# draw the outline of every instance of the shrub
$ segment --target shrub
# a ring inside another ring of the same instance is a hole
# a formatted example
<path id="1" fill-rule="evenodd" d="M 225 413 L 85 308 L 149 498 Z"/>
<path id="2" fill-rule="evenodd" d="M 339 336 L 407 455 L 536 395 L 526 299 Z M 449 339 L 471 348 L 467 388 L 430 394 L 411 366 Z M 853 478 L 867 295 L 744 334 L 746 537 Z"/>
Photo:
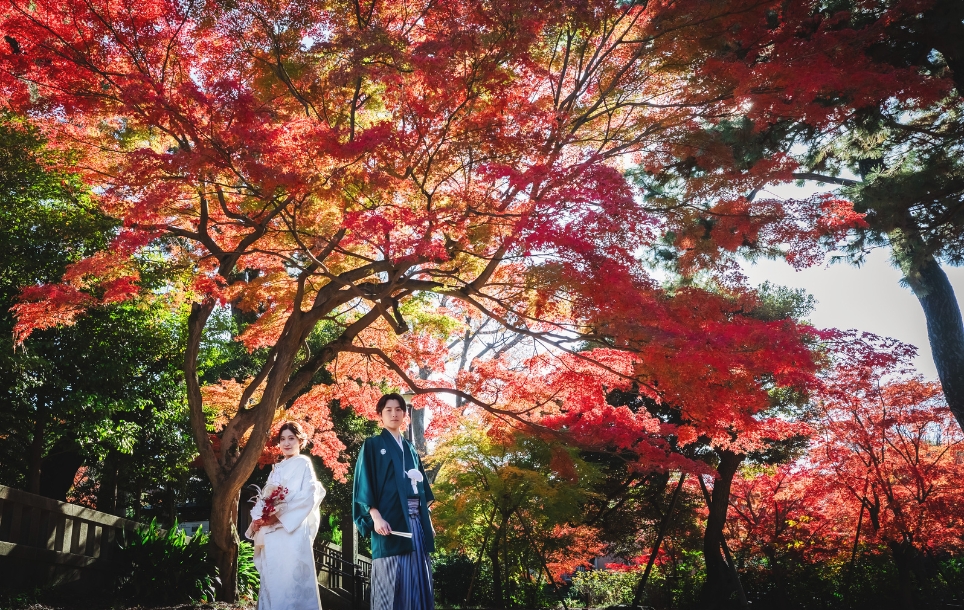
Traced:
<path id="1" fill-rule="evenodd" d="M 578 572 L 572 576 L 573 590 L 582 597 L 587 607 L 601 607 L 622 604 L 631 604 L 633 600 L 634 588 L 639 579 L 639 571 L 628 571 L 592 570 Z"/>
<path id="2" fill-rule="evenodd" d="M 190 538 L 176 525 L 165 532 L 157 527 L 155 519 L 148 526 L 124 535 L 119 542 L 120 548 L 113 562 L 115 593 L 122 599 L 135 602 L 162 603 L 187 603 L 214 600 L 215 585 L 218 581 L 216 568 L 208 556 L 207 549 L 210 536 L 200 531 Z"/>
<path id="3" fill-rule="evenodd" d="M 469 605 L 478 605 L 479 600 L 488 600 L 491 595 L 489 583 L 485 581 L 489 574 L 475 574 L 477 564 L 468 556 L 462 553 L 441 551 L 433 557 L 433 578 L 436 604 L 442 607 L 450 607 L 464 605 L 471 583 L 473 594 Z M 473 573 L 475 577 L 473 584 Z"/>
<path id="4" fill-rule="evenodd" d="M 260 576 L 254 564 L 254 548 L 251 542 L 241 541 L 239 547 L 238 574 L 238 590 L 239 594 L 242 598 L 253 599 L 257 596 L 260 586 Z"/>

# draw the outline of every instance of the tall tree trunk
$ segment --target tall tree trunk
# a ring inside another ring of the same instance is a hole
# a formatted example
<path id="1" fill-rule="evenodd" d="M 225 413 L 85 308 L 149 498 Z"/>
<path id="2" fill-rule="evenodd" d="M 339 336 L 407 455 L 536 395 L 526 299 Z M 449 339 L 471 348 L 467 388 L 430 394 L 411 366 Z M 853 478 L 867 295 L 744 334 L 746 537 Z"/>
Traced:
<path id="1" fill-rule="evenodd" d="M 914 593 L 914 589 L 912 580 L 913 564 L 916 559 L 917 551 L 912 544 L 905 542 L 899 542 L 891 541 L 889 544 L 898 574 L 898 581 L 900 593 L 900 606 L 902 610 L 915 610 Z"/>
<path id="2" fill-rule="evenodd" d="M 926 320 L 928 338 L 934 361 L 947 403 L 960 425 L 964 429 L 964 322 L 956 296 L 947 276 L 938 263 L 931 255 L 921 255 L 916 240 L 905 237 L 895 232 L 891 237 L 895 258 L 904 273 L 904 278 L 921 304 Z"/>
<path id="3" fill-rule="evenodd" d="M 38 406 L 34 426 L 33 433 L 28 456 L 28 466 L 27 491 L 34 494 L 40 494 L 44 439 L 47 415 L 47 409 L 42 400 L 38 395 L 37 400 Z"/>
<path id="4" fill-rule="evenodd" d="M 669 505 L 664 514 L 659 527 L 658 534 L 645 569 L 643 574 L 638 583 L 636 588 L 632 605 L 634 607 L 639 606 L 642 600 L 642 596 L 664 536 L 667 529 L 679 495 L 686 478 L 686 473 L 682 473 L 672 495 Z"/>
<path id="5" fill-rule="evenodd" d="M 97 510 L 103 512 L 118 515 L 118 503 L 119 464 L 120 454 L 114 449 L 110 449 L 102 464 L 97 497 Z"/>
<path id="6" fill-rule="evenodd" d="M 221 595 L 225 601 L 233 602 L 237 599 L 238 551 L 240 539 L 237 532 L 238 505 L 240 500 L 240 486 L 236 489 L 224 485 L 214 488 L 210 521 L 211 533 L 209 549 L 213 560 L 218 569 Z"/>
<path id="7" fill-rule="evenodd" d="M 712 610 L 726 607 L 733 594 L 740 593 L 738 582 L 734 582 L 732 567 L 722 553 L 725 540 L 723 531 L 728 510 L 731 484 L 737 469 L 746 456 L 723 450 L 719 450 L 718 478 L 715 482 L 709 502 L 709 511 L 704 538 L 704 555 L 706 578 L 701 593 L 701 608 Z"/>
<path id="8" fill-rule="evenodd" d="M 502 572 L 502 567 L 499 555 L 500 547 L 500 540 L 504 534 L 508 520 L 508 516 L 503 516 L 502 522 L 496 531 L 489 554 L 492 565 L 493 587 L 495 594 L 496 608 L 506 608 Z"/>
<path id="9" fill-rule="evenodd" d="M 427 444 L 425 438 L 425 410 L 412 408 L 411 411 L 412 436 L 411 440 L 419 455 L 423 457 L 427 454 Z M 428 380 L 432 370 L 426 367 L 420 366 L 418 376 L 420 380 Z"/>
<path id="10" fill-rule="evenodd" d="M 239 537 L 237 533 L 237 519 L 241 488 L 254 467 L 246 468 L 253 450 L 248 452 L 247 460 L 237 459 L 242 452 L 235 438 L 222 438 L 221 452 L 216 452 L 211 441 L 203 409 L 203 401 L 197 369 L 198 356 L 204 327 L 216 303 L 210 299 L 202 303 L 194 303 L 188 319 L 188 340 L 185 354 L 184 367 L 192 432 L 200 454 L 202 465 L 213 487 L 209 546 L 210 556 L 218 569 L 220 585 L 217 593 L 219 600 L 232 603 L 238 598 L 237 578 Z M 258 420 L 248 442 L 258 447 L 256 451 L 260 454 L 262 444 L 267 440 L 270 425 Z M 257 414 L 254 419 L 263 421 L 263 414 Z M 222 437 L 227 435 L 222 430 Z"/>

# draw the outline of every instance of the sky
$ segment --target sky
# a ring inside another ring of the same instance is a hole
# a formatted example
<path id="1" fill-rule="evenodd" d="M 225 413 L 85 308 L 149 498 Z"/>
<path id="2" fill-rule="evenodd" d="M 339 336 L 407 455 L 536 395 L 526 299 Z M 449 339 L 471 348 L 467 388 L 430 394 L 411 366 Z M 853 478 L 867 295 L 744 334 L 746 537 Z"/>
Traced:
<path id="1" fill-rule="evenodd" d="M 936 379 L 937 375 L 928 343 L 925 319 L 919 303 L 909 288 L 900 285 L 902 273 L 890 263 L 888 249 L 876 249 L 870 253 L 865 264 L 858 268 L 844 263 L 815 266 L 798 272 L 785 262 L 765 260 L 744 264 L 744 271 L 751 285 L 759 285 L 765 281 L 793 288 L 802 288 L 817 299 L 816 307 L 809 321 L 819 328 L 855 329 L 893 338 L 918 347 L 918 354 L 914 363 L 920 373 L 929 378 Z M 945 270 L 960 302 L 964 293 L 964 269 L 945 266 Z M 790 185 L 771 194 L 779 196 L 798 196 L 809 194 L 803 189 L 795 189 Z"/>

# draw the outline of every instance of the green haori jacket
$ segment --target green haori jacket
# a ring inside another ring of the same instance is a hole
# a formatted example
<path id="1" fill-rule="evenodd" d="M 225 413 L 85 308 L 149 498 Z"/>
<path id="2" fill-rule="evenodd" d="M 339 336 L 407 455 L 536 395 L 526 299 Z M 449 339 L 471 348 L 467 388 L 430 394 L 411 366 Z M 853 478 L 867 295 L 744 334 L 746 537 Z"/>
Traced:
<path id="1" fill-rule="evenodd" d="M 373 520 L 369 513 L 371 507 L 377 508 L 381 515 L 390 525 L 393 531 L 410 533 L 407 499 L 412 493 L 412 484 L 405 472 L 414 467 L 422 473 L 423 480 L 417 484 L 420 501 L 420 514 L 426 551 L 434 552 L 434 534 L 427 505 L 435 500 L 425 472 L 413 445 L 403 437 L 404 459 L 403 452 L 389 431 L 383 429 L 380 434 L 366 439 L 361 448 L 354 472 L 353 491 L 353 519 L 360 534 L 372 538 L 372 558 L 376 559 L 403 554 L 414 550 L 412 539 L 394 535 L 383 536 L 373 531 Z"/>

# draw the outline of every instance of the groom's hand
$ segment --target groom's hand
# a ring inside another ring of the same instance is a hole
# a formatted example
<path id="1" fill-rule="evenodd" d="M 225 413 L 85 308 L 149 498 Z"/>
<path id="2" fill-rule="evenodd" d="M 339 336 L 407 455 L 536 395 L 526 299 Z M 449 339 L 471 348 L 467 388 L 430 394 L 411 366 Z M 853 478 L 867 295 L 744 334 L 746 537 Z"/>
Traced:
<path id="1" fill-rule="evenodd" d="M 390 535 L 392 531 L 391 527 L 387 521 L 381 517 L 380 513 L 376 508 L 371 508 L 369 513 L 373 521 L 373 530 L 380 535 Z"/>
<path id="2" fill-rule="evenodd" d="M 390 524 L 385 520 L 379 517 L 377 518 L 373 518 L 374 524 L 374 530 L 378 533 L 382 535 L 390 535 L 392 531 Z"/>

